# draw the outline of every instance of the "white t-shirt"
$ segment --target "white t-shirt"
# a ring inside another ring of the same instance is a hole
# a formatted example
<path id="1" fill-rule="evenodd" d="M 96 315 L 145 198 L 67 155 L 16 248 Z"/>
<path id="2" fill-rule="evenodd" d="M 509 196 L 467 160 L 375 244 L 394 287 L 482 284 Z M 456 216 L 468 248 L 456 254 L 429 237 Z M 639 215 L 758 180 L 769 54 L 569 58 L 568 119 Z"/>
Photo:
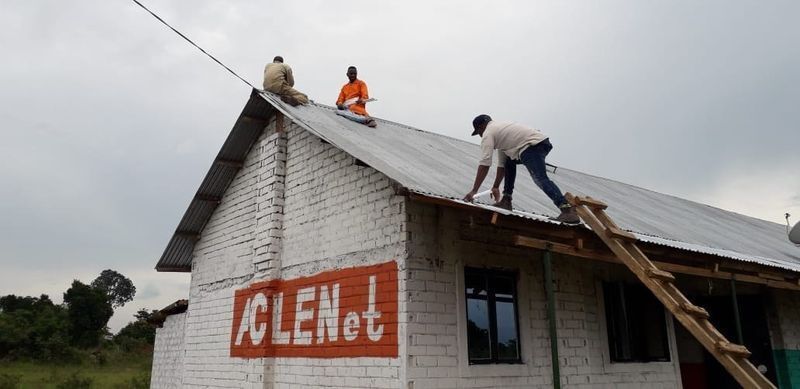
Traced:
<path id="1" fill-rule="evenodd" d="M 486 129 L 483 134 L 481 144 L 481 157 L 479 164 L 485 166 L 492 166 L 492 153 L 496 149 L 500 168 L 504 167 L 506 156 L 514 160 L 518 160 L 522 151 L 528 146 L 534 145 L 548 138 L 545 134 L 538 130 L 515 123 L 491 121 L 487 124 Z"/>

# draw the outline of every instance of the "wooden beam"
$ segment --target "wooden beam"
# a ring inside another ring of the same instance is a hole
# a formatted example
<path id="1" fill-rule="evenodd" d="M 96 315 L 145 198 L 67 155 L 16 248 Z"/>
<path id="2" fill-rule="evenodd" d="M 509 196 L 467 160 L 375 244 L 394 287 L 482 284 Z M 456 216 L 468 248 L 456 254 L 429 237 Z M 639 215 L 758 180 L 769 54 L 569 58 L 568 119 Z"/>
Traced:
<path id="1" fill-rule="evenodd" d="M 674 273 L 729 280 L 733 274 L 738 281 L 759 284 L 774 288 L 794 290 L 800 291 L 800 278 L 798 272 L 786 271 L 757 264 L 738 261 L 704 253 L 696 253 L 641 241 L 637 243 L 648 256 L 657 260 L 651 261 L 661 269 Z M 524 218 L 517 215 L 505 215 L 468 204 L 459 203 L 452 200 L 408 192 L 410 200 L 487 214 L 487 222 L 499 227 L 519 229 L 525 237 L 542 241 L 532 248 L 543 249 L 544 242 L 560 243 L 570 249 L 554 245 L 552 251 L 584 258 L 619 264 L 621 262 L 612 254 L 592 231 L 578 227 L 568 227 L 548 224 Z"/>
<path id="2" fill-rule="evenodd" d="M 800 283 L 791 282 L 766 279 L 753 275 L 723 271 L 714 272 L 712 269 L 708 269 L 662 261 L 650 261 L 657 267 L 662 270 L 674 273 L 718 279 L 730 279 L 735 273 L 736 281 L 766 285 L 774 288 L 794 290 L 800 291 Z M 524 236 L 518 235 L 514 237 L 514 245 L 543 250 L 549 248 L 551 251 L 563 254 L 617 264 L 622 264 L 620 260 L 610 252 L 605 252 L 597 250 L 580 250 L 573 246 L 566 244 Z"/>
<path id="3" fill-rule="evenodd" d="M 219 196 L 204 194 L 196 194 L 194 198 L 195 200 L 207 202 L 214 202 L 218 203 L 221 201 L 221 197 Z"/>
<path id="4" fill-rule="evenodd" d="M 177 231 L 173 234 L 176 236 L 196 241 L 200 239 L 200 234 L 196 232 L 188 231 Z"/>
<path id="5" fill-rule="evenodd" d="M 215 158 L 214 164 L 218 164 L 224 166 L 233 167 L 238 169 L 243 167 L 244 161 L 232 160 L 225 159 L 221 158 L 217 158 L 216 160 Z"/>

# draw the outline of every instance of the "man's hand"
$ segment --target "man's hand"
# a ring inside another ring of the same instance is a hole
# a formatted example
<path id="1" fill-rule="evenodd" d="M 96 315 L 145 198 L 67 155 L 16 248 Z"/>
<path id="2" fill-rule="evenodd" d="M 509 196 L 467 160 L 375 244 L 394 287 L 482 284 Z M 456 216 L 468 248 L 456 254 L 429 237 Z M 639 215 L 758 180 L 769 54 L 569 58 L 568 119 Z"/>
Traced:
<path id="1" fill-rule="evenodd" d="M 465 195 L 463 199 L 464 201 L 472 203 L 474 201 L 474 197 L 476 193 L 475 191 L 471 191 Z"/>
<path id="2" fill-rule="evenodd" d="M 499 202 L 501 198 L 501 193 L 498 187 L 494 187 L 492 188 L 491 189 L 491 195 L 493 199 L 497 202 Z"/>

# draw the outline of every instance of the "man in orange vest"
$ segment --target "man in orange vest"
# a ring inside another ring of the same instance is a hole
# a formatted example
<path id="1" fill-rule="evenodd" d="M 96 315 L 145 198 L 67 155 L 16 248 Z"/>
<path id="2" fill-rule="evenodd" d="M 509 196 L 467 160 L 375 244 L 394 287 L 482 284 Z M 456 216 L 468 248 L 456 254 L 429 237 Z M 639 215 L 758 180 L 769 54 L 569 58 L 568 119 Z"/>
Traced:
<path id="1" fill-rule="evenodd" d="M 369 98 L 367 86 L 364 81 L 357 79 L 357 70 L 355 66 L 350 66 L 346 74 L 349 80 L 341 89 L 340 93 L 336 102 L 338 110 L 337 114 L 349 119 L 366 125 L 370 127 L 376 127 L 376 121 L 368 115 L 365 105 Z"/>

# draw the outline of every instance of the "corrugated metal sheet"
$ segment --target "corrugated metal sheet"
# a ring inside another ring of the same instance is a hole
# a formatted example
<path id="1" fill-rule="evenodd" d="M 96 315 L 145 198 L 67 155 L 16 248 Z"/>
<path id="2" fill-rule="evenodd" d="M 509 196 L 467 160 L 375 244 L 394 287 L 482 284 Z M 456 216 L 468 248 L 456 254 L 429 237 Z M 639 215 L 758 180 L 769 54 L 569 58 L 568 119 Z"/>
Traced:
<path id="1" fill-rule="evenodd" d="M 750 217 L 691 201 L 568 169 L 559 166 L 549 175 L 563 190 L 600 199 L 609 205 L 608 214 L 624 229 L 634 232 L 643 241 L 694 252 L 703 253 L 800 272 L 800 249 L 789 242 L 783 225 Z M 286 106 L 267 95 L 262 95 L 305 128 L 380 171 L 413 192 L 439 197 L 457 202 L 471 187 L 474 178 L 479 152 L 479 145 L 379 119 L 378 128 L 372 129 L 335 115 L 333 107 L 317 105 L 294 107 Z M 517 180 L 514 200 L 515 214 L 542 221 L 557 214 L 557 209 L 522 169 Z M 464 118 L 464 132 L 471 132 L 470 118 Z M 552 139 L 555 146 L 554 153 L 558 154 L 558 139 Z M 489 188 L 491 181 L 487 179 L 484 190 Z"/>
<path id="2" fill-rule="evenodd" d="M 609 205 L 608 213 L 623 228 L 633 232 L 643 241 L 688 251 L 708 254 L 800 272 L 800 249 L 788 242 L 784 226 L 641 188 L 559 167 L 549 175 L 563 190 L 600 199 Z M 254 92 L 220 154 L 239 145 L 237 152 L 249 147 L 257 134 L 240 130 L 244 116 L 266 117 L 270 106 L 290 117 L 297 124 L 383 173 L 413 192 L 457 202 L 472 185 L 479 151 L 478 145 L 381 119 L 375 130 L 335 115 L 335 108 L 314 104 L 292 108 L 269 94 Z M 555 215 L 558 211 L 521 168 L 517 181 L 514 200 L 515 215 L 543 222 L 550 222 L 546 217 Z M 168 268 L 189 268 L 191 264 L 191 245 L 179 244 L 174 236 L 158 264 Z M 235 171 L 217 178 L 213 166 L 200 188 L 221 194 L 230 182 Z M 189 231 L 200 231 L 213 210 L 193 210 L 196 206 L 194 200 L 182 221 L 193 228 Z M 470 118 L 464 118 L 464 132 L 471 131 Z M 558 151 L 558 139 L 553 139 L 556 155 Z M 242 160 L 245 155 L 237 154 Z"/>
<path id="3" fill-rule="evenodd" d="M 274 109 L 265 99 L 261 98 L 257 91 L 253 91 L 248 102 L 234 126 L 188 207 L 156 266 L 157 271 L 190 271 L 194 244 L 197 238 L 219 203 L 215 199 L 221 198 L 239 170 L 253 144 L 257 140 Z"/>

